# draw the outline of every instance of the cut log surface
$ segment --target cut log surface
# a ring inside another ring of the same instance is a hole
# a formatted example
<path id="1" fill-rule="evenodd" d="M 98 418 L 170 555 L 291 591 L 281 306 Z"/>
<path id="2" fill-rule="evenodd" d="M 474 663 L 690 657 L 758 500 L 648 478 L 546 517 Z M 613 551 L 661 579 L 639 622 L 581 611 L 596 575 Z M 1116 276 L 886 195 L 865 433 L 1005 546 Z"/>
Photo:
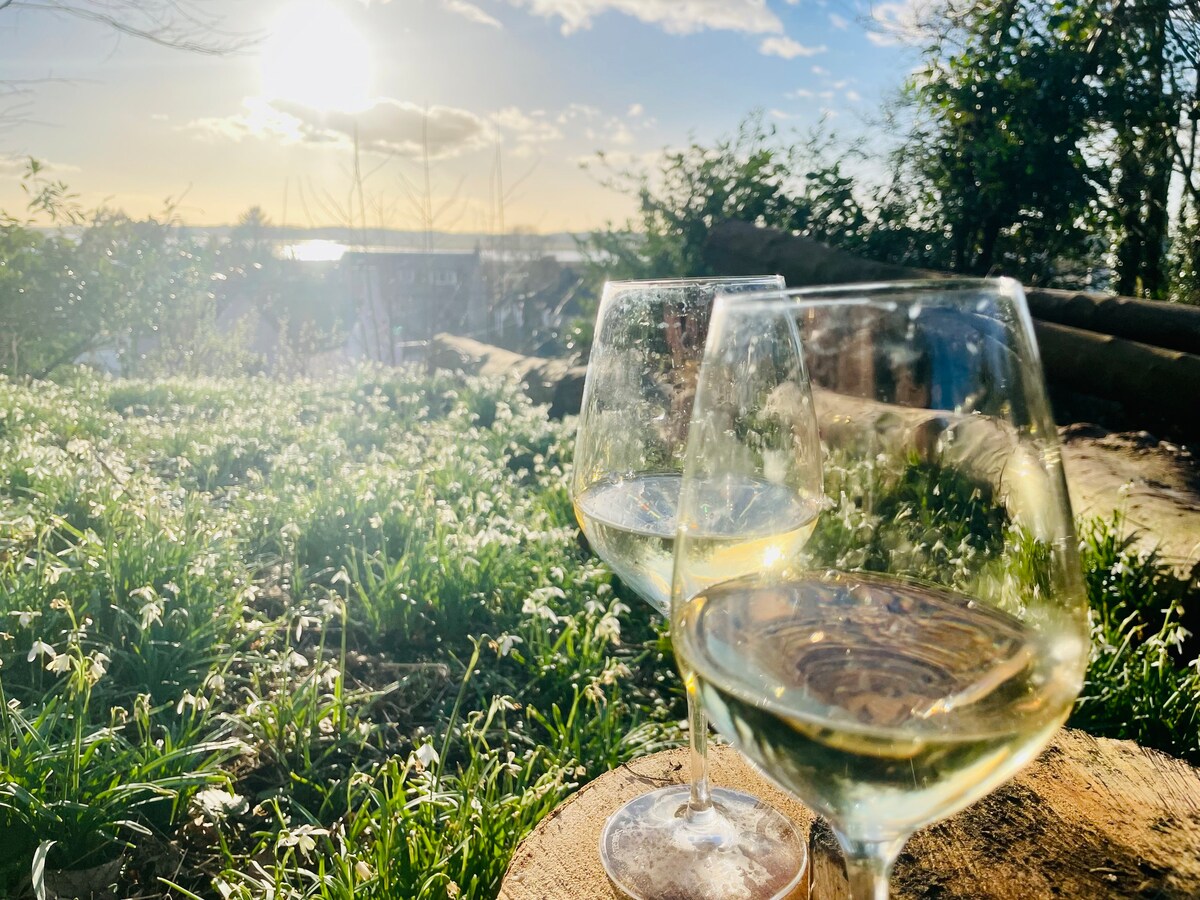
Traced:
<path id="1" fill-rule="evenodd" d="M 1041 758 L 1006 785 L 967 810 L 912 837 L 901 856 L 892 879 L 893 898 L 1020 898 L 1200 898 L 1200 770 L 1129 742 L 1093 738 L 1078 731 L 1063 730 Z M 686 752 L 674 749 L 642 758 L 597 779 L 552 812 L 522 843 L 513 858 L 499 893 L 502 900 L 610 900 L 615 896 L 604 877 L 597 855 L 600 831 L 608 814 L 640 792 L 686 780 Z M 848 897 L 840 858 L 828 828 L 762 778 L 729 747 L 717 747 L 711 753 L 715 783 L 753 793 L 785 812 L 803 829 L 809 830 L 814 900 Z"/>

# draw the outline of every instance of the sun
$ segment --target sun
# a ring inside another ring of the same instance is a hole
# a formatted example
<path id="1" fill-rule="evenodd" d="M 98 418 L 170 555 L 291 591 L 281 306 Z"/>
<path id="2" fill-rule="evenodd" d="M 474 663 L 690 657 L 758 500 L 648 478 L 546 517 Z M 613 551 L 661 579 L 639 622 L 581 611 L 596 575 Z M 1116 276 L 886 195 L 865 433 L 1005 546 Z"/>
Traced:
<path id="1" fill-rule="evenodd" d="M 298 0 L 284 7 L 261 51 L 261 79 L 263 96 L 269 100 L 288 101 L 326 112 L 359 112 L 369 105 L 371 73 L 370 50 L 367 42 L 343 12 L 326 0 Z"/>

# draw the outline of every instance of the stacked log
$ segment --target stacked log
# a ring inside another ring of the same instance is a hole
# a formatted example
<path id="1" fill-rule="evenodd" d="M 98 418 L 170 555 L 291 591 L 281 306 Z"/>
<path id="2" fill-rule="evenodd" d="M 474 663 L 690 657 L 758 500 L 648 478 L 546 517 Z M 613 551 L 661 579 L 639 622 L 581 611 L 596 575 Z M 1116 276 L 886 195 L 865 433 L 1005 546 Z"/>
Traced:
<path id="1" fill-rule="evenodd" d="M 1059 410 L 1062 422 L 1080 417 L 1076 410 L 1086 410 L 1112 427 L 1149 429 L 1185 440 L 1200 440 L 1200 307 L 1094 294 L 1035 288 L 1026 292 L 1041 352 L 1043 367 L 1055 398 L 1064 408 Z M 878 263 L 825 246 L 813 240 L 742 222 L 724 222 L 711 229 L 705 248 L 705 259 L 716 272 L 733 275 L 778 271 L 790 286 L 943 278 L 945 273 Z"/>

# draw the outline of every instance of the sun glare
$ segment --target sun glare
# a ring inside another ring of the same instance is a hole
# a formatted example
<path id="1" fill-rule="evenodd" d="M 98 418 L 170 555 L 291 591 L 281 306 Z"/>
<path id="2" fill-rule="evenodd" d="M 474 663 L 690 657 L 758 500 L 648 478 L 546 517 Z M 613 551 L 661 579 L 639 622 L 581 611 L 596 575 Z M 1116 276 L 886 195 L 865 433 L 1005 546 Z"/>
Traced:
<path id="1" fill-rule="evenodd" d="M 262 49 L 261 58 L 261 75 L 263 95 L 268 99 L 289 101 L 322 111 L 356 112 L 369 105 L 371 71 L 369 45 L 346 15 L 326 0 L 300 0 L 285 6 Z"/>

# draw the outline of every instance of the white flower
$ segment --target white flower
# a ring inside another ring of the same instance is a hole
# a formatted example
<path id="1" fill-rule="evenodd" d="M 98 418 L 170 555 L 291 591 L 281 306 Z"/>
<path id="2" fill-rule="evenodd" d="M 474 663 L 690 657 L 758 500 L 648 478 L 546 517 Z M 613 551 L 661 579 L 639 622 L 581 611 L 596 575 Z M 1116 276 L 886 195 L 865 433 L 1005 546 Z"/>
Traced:
<path id="1" fill-rule="evenodd" d="M 523 639 L 515 635 L 505 634 L 490 643 L 491 648 L 494 649 L 498 656 L 502 658 L 508 655 L 512 650 L 515 645 L 523 643 Z"/>
<path id="2" fill-rule="evenodd" d="M 194 695 L 189 691 L 185 691 L 178 702 L 176 708 L 176 713 L 181 716 L 185 708 L 192 707 L 195 711 L 201 712 L 208 708 L 209 704 L 208 700 L 203 694 L 199 695 Z"/>
<path id="3" fill-rule="evenodd" d="M 605 615 L 598 622 L 595 630 L 595 634 L 598 639 L 610 642 L 614 646 L 620 644 L 620 621 L 615 615 Z"/>
<path id="4" fill-rule="evenodd" d="M 208 788 L 197 792 L 190 803 L 197 819 L 215 824 L 223 821 L 229 817 L 246 813 L 249 804 L 245 797 L 222 788 Z"/>
<path id="5" fill-rule="evenodd" d="M 52 662 L 58 655 L 57 651 L 50 645 L 37 638 L 33 643 L 27 657 L 27 662 L 32 662 L 40 656 L 48 656 Z"/>
<path id="6" fill-rule="evenodd" d="M 308 857 L 316 846 L 316 838 L 322 836 L 328 836 L 329 830 L 306 824 L 293 829 L 282 831 L 276 843 L 276 850 L 295 846 L 301 855 Z"/>
<path id="7" fill-rule="evenodd" d="M 24 610 L 22 611 L 14 611 L 10 614 L 18 617 L 18 625 L 22 628 L 29 628 L 34 619 L 42 615 L 41 611 L 31 610 Z"/>
<path id="8" fill-rule="evenodd" d="M 369 864 L 362 860 L 355 862 L 354 869 L 356 877 L 361 881 L 365 881 L 374 877 L 374 872 Z"/>
<path id="9" fill-rule="evenodd" d="M 54 565 L 50 565 L 44 570 L 43 577 L 43 584 L 51 586 L 57 584 L 62 575 L 69 573 L 71 571 L 69 567 Z"/>
<path id="10" fill-rule="evenodd" d="M 437 763 L 440 758 L 438 753 L 431 744 L 426 743 L 415 749 L 415 756 L 422 767 L 428 767 Z"/>
<path id="11" fill-rule="evenodd" d="M 47 663 L 46 668 L 49 671 L 56 674 L 62 674 L 66 672 L 71 668 L 73 660 L 69 654 L 59 654 L 54 657 Z"/>
<path id="12" fill-rule="evenodd" d="M 107 665 L 111 660 L 107 655 L 99 651 L 95 651 L 90 657 L 87 678 L 93 685 L 99 681 L 107 672 Z"/>
<path id="13" fill-rule="evenodd" d="M 219 695 L 224 692 L 226 684 L 224 677 L 219 673 L 214 672 L 208 676 L 204 684 L 205 688 L 214 695 Z"/>
<path id="14" fill-rule="evenodd" d="M 556 613 L 546 604 L 538 604 L 532 596 L 526 598 L 523 602 L 522 609 L 522 613 L 528 615 L 534 615 L 544 619 L 552 623 L 558 623 L 560 620 Z"/>
<path id="15" fill-rule="evenodd" d="M 142 630 L 145 630 L 153 624 L 162 624 L 162 618 L 163 608 L 160 603 L 152 600 L 144 604 L 140 609 L 141 625 Z"/>

